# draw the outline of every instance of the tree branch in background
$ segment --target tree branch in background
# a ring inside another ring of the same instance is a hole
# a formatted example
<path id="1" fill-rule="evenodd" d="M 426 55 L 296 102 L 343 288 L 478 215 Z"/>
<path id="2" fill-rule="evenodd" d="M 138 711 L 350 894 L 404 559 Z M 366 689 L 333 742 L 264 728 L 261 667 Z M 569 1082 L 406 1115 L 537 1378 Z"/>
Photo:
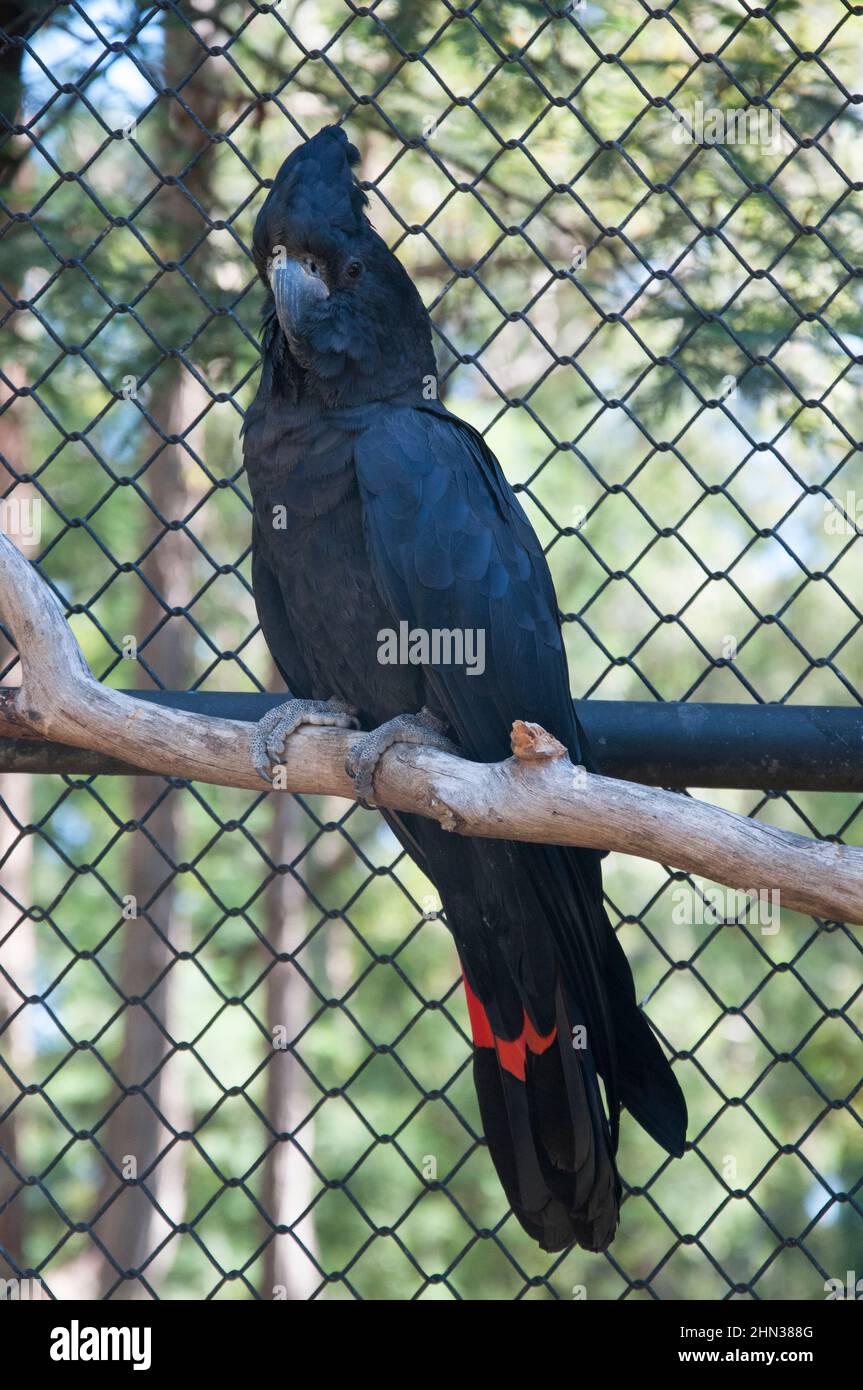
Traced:
<path id="1" fill-rule="evenodd" d="M 863 924 L 863 850 L 793 834 L 677 794 L 590 774 L 573 767 L 558 744 L 543 731 L 518 721 L 513 730 L 513 758 L 498 764 L 476 764 L 430 749 L 396 746 L 383 757 L 376 778 L 376 797 L 382 806 L 429 816 L 454 833 L 615 850 L 673 866 L 744 891 L 778 890 L 784 907 L 824 918 Z M 92 675 L 56 601 L 35 570 L 5 536 L 0 536 L 0 610 L 18 646 L 23 672 L 22 688 L 4 693 L 0 717 L 7 731 L 98 750 L 166 776 L 259 790 L 262 785 L 250 762 L 249 744 L 253 725 L 156 707 L 100 685 Z M 288 742 L 281 785 L 285 791 L 354 797 L 353 785 L 343 767 L 347 752 L 362 735 L 335 730 L 300 729 Z"/>

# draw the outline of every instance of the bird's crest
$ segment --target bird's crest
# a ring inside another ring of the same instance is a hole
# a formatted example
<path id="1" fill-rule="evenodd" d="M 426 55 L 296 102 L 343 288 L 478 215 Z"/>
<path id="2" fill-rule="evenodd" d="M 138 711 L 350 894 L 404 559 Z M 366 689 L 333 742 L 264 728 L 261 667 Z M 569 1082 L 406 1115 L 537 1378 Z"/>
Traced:
<path id="1" fill-rule="evenodd" d="M 351 235 L 370 223 L 365 212 L 368 201 L 353 172 L 353 166 L 360 161 L 360 154 L 340 126 L 331 125 L 321 129 L 317 134 L 294 150 L 284 162 L 275 178 L 269 198 L 278 198 L 280 205 L 292 218 L 311 224 L 322 224 Z"/>

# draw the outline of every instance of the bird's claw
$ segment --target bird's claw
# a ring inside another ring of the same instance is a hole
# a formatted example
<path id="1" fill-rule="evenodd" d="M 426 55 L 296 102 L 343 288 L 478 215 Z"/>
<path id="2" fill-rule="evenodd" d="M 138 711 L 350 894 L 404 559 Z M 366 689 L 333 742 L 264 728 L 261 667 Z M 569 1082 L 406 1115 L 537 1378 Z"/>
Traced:
<path id="1" fill-rule="evenodd" d="M 334 699 L 323 701 L 291 698 L 266 713 L 255 727 L 250 744 L 251 757 L 257 772 L 268 785 L 272 785 L 272 768 L 278 765 L 284 754 L 286 740 L 302 725 L 356 729 L 359 725 L 354 709 L 344 702 Z"/>
<path id="2" fill-rule="evenodd" d="M 365 735 L 351 750 L 346 758 L 345 769 L 353 782 L 357 799 L 369 805 L 374 804 L 374 774 L 384 753 L 396 743 L 405 743 L 436 748 L 457 756 L 462 756 L 460 748 L 444 733 L 446 724 L 424 708 L 417 714 L 404 714 L 391 719 Z"/>

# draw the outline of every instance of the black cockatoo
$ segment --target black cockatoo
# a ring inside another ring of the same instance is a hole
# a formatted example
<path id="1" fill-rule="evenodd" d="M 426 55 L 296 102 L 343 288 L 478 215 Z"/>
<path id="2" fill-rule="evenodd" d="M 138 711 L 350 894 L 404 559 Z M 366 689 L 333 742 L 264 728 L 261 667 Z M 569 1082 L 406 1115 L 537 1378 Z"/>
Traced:
<path id="1" fill-rule="evenodd" d="M 253 589 L 262 631 L 292 698 L 260 722 L 252 754 L 264 777 L 279 760 L 287 737 L 303 722 L 369 730 L 349 766 L 360 797 L 372 798 L 375 763 L 394 741 L 456 747 L 473 761 L 508 758 L 513 720 L 534 721 L 558 737 L 575 763 L 593 766 L 572 703 L 555 593 L 543 551 L 498 462 L 478 432 L 439 403 L 429 317 L 407 272 L 369 223 L 366 198 L 351 170 L 359 156 L 341 128 L 329 127 L 293 151 L 282 166 L 256 220 L 254 260 L 267 289 L 260 388 L 244 424 L 245 461 L 253 500 Z M 437 888 L 460 957 L 474 1042 L 474 1073 L 484 1131 L 496 1169 L 517 1219 L 544 1249 L 605 1249 L 616 1230 L 621 1190 L 615 1162 L 621 1104 L 673 1155 L 683 1152 L 687 1117 L 682 1093 L 661 1047 L 637 1005 L 631 972 L 603 907 L 600 854 L 590 850 L 456 837 L 428 819 L 384 811 L 393 833 Z M 430 645 L 424 664 L 380 660 L 381 634 L 397 632 L 403 622 L 414 632 L 469 632 L 485 660 L 458 664 Z"/>

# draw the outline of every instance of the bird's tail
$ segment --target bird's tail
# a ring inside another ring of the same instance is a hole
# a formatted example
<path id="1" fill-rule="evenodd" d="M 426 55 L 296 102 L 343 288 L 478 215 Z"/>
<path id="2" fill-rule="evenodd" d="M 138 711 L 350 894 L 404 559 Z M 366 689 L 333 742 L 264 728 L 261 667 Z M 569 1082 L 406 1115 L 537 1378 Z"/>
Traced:
<path id="1" fill-rule="evenodd" d="M 505 1041 L 494 1034 L 487 1012 L 465 978 L 465 985 L 474 1044 L 474 1075 L 482 1121 L 491 1156 L 511 1206 L 522 1226 L 547 1251 L 561 1250 L 575 1242 L 592 1252 L 605 1249 L 613 1237 L 618 1221 L 620 1186 L 614 1162 L 614 1146 L 592 1063 L 576 1046 L 578 1025 L 572 1025 L 560 985 L 557 990 L 554 1028 L 545 1036 L 539 1035 L 526 1018 L 520 1037 Z"/>
<path id="2" fill-rule="evenodd" d="M 452 837 L 428 819 L 385 813 L 404 846 L 437 885 L 461 958 L 474 1046 L 474 1076 L 487 1143 L 506 1195 L 521 1225 L 547 1251 L 576 1243 L 595 1252 L 608 1247 L 617 1226 L 621 1190 L 615 1164 L 620 1105 L 626 1106 L 646 1131 L 673 1156 L 683 1153 L 687 1119 L 683 1094 L 659 1042 L 637 1004 L 631 970 L 604 910 L 599 857 L 594 852 L 543 845 Z"/>
<path id="3" fill-rule="evenodd" d="M 516 850 L 527 879 L 536 887 L 538 913 L 522 925 L 534 942 L 543 937 L 554 962 L 553 1007 L 539 1030 L 521 1005 L 521 1030 L 514 1028 L 513 987 L 523 999 L 532 993 L 496 957 L 501 937 L 487 938 L 482 1001 L 471 982 L 468 956 L 464 958 L 466 991 L 474 1043 L 474 1074 L 484 1128 L 492 1159 L 517 1218 L 545 1250 L 557 1250 L 573 1243 L 598 1252 L 611 1243 L 618 1221 L 621 1188 L 615 1164 L 620 1104 L 626 1106 L 645 1130 L 670 1153 L 678 1157 L 684 1149 L 687 1118 L 683 1094 L 662 1048 L 637 1003 L 631 970 L 602 905 L 598 862 L 581 852 L 520 844 Z"/>

